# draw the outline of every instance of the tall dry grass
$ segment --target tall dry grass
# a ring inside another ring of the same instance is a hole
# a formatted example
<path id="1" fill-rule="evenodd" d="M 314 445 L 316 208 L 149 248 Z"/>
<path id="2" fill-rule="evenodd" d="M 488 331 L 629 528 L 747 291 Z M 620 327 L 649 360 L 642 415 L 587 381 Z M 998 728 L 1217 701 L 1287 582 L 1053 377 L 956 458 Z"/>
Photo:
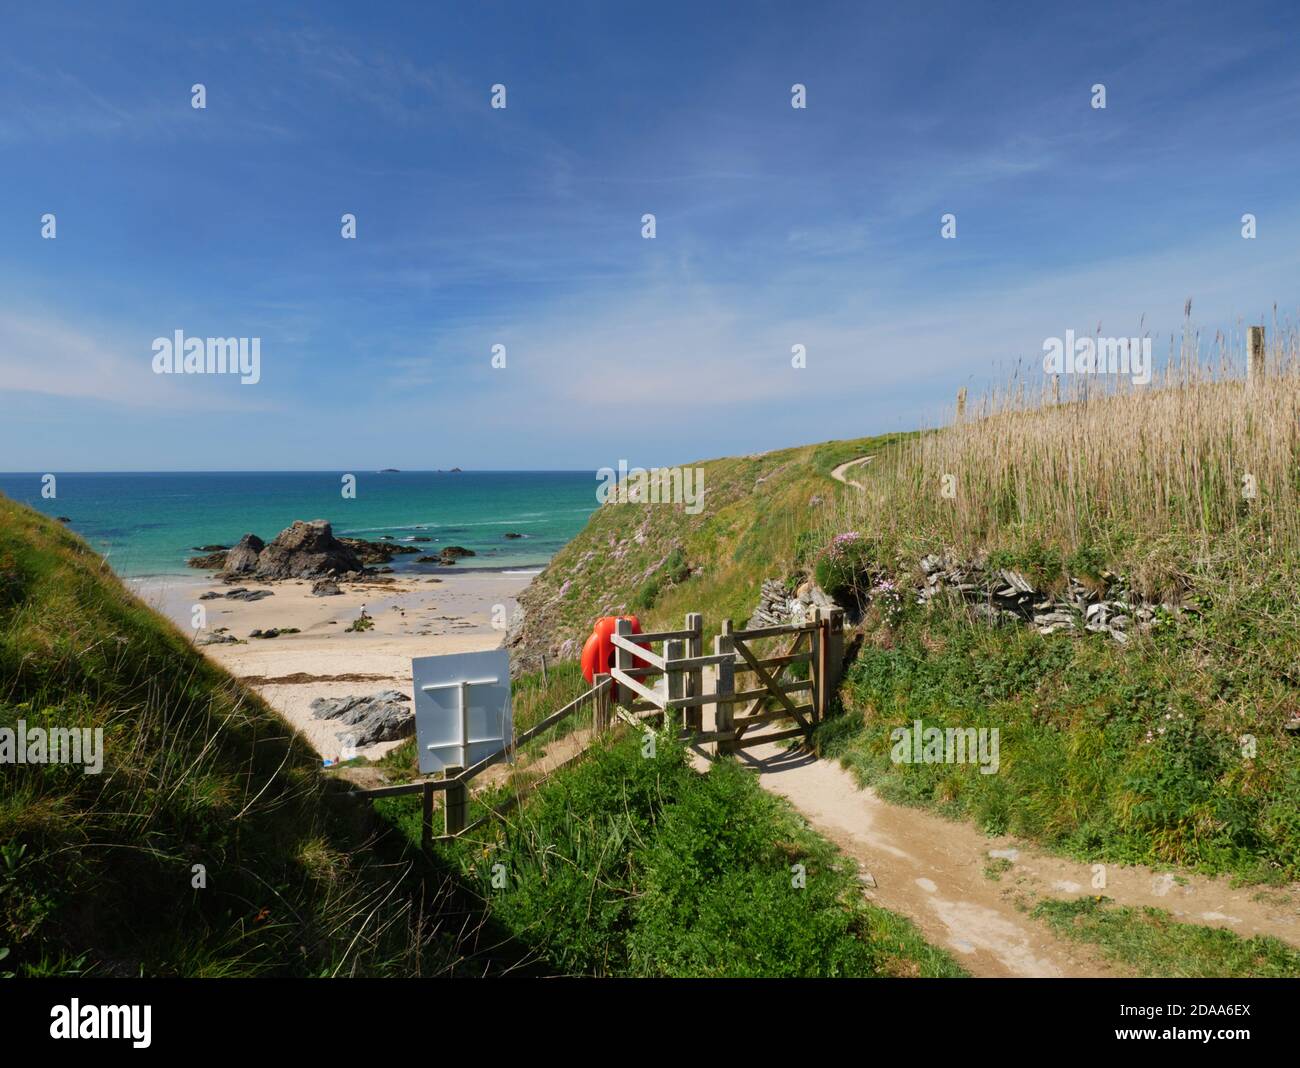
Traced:
<path id="1" fill-rule="evenodd" d="M 988 394 L 945 427 L 907 439 L 862 470 L 865 492 L 846 496 L 835 525 L 876 535 L 910 553 L 949 547 L 965 553 L 1048 544 L 1067 555 L 1084 548 L 1151 576 L 1172 566 L 1254 569 L 1300 558 L 1300 336 L 1295 327 L 1269 330 L 1265 381 L 1246 386 L 1244 338 L 1217 336 L 1207 345 L 1189 323 L 1151 383 L 1142 387 L 1116 375 L 1018 375 L 1007 385 Z M 947 475 L 955 497 L 942 493 Z"/>

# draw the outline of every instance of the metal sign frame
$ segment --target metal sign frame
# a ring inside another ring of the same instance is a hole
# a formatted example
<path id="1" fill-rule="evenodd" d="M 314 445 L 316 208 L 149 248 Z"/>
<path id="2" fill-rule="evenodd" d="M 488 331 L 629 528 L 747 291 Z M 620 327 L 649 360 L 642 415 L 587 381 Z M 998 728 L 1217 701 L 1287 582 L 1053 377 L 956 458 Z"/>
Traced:
<path id="1" fill-rule="evenodd" d="M 482 652 L 451 654 L 412 659 L 417 747 L 420 771 L 425 775 L 449 767 L 466 768 L 481 759 L 512 748 L 513 731 L 508 651 L 501 649 Z"/>

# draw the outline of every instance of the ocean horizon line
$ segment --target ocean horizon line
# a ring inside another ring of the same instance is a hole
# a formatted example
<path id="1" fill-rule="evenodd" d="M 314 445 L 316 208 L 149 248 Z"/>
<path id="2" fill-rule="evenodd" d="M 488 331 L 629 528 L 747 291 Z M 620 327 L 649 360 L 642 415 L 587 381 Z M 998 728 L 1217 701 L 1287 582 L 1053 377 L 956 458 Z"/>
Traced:
<path id="1" fill-rule="evenodd" d="M 583 474 L 600 468 L 463 468 L 453 469 L 340 467 L 300 469 L 280 468 L 254 469 L 164 469 L 138 470 L 76 470 L 65 468 L 52 468 L 54 472 L 66 475 L 177 475 L 194 474 L 198 475 L 285 474 L 342 474 L 359 472 L 370 474 Z M 0 471 L 0 477 L 40 477 L 52 469 L 43 471 Z"/>

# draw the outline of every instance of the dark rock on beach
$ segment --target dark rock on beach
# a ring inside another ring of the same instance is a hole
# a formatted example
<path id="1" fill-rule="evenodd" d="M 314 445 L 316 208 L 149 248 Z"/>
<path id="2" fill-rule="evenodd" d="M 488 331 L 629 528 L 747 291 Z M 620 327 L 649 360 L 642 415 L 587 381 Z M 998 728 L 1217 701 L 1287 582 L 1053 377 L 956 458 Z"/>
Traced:
<path id="1" fill-rule="evenodd" d="M 383 741 L 394 740 L 414 734 L 414 713 L 408 695 L 393 689 L 366 696 L 350 696 L 336 699 L 316 698 L 310 706 L 314 718 L 334 720 L 343 726 L 356 728 L 351 731 L 340 731 L 341 736 L 350 735 L 349 742 L 358 749 Z"/>
<path id="2" fill-rule="evenodd" d="M 242 574 L 254 572 L 260 555 L 266 544 L 255 534 L 247 533 L 240 540 L 225 556 L 224 570 L 229 574 Z"/>
<path id="3" fill-rule="evenodd" d="M 273 591 L 264 589 L 260 590 L 250 590 L 243 587 L 240 587 L 227 591 L 224 596 L 227 599 L 251 602 L 260 600 L 274 595 Z"/>
<path id="4" fill-rule="evenodd" d="M 245 579 L 272 581 L 281 579 L 331 577 L 353 580 L 376 573 L 367 566 L 388 564 L 394 556 L 421 553 L 417 545 L 396 545 L 388 534 L 378 541 L 334 536 L 330 522 L 318 519 L 309 522 L 296 521 L 268 544 L 253 533 L 245 534 L 233 548 L 202 546 L 201 551 L 212 550 L 205 555 L 188 559 L 188 566 L 198 569 L 219 570 L 226 581 Z M 443 553 L 449 557 L 474 553 L 458 547 L 450 547 Z M 391 572 L 391 568 L 380 567 L 378 573 Z"/>
<path id="5" fill-rule="evenodd" d="M 225 571 L 227 575 L 248 574 L 261 579 L 309 578 L 362 569 L 362 563 L 353 549 L 334 537 L 329 521 L 319 519 L 308 522 L 296 521 L 253 556 L 251 549 L 260 539 L 248 534 L 230 554 Z M 246 542 L 249 552 L 240 553 Z"/>
<path id="6" fill-rule="evenodd" d="M 299 628 L 269 628 L 264 630 L 260 629 L 256 629 L 250 632 L 249 638 L 272 639 L 284 635 L 300 633 Z"/>
<path id="7" fill-rule="evenodd" d="M 384 564 L 390 562 L 394 554 L 408 554 L 418 552 L 415 547 L 394 544 L 383 541 L 368 541 L 364 539 L 341 537 L 339 541 L 354 551 L 363 564 Z"/>

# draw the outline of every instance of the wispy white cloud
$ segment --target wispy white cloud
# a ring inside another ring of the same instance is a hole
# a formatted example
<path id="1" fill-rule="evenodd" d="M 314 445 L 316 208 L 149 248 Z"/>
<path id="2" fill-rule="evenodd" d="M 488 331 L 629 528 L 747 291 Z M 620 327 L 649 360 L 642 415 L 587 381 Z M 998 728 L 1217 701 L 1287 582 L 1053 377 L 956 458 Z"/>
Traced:
<path id="1" fill-rule="evenodd" d="M 124 340 L 124 332 L 92 332 L 76 328 L 54 316 L 0 309 L 0 393 L 36 393 L 58 398 L 88 399 L 119 407 L 169 412 L 198 411 L 220 412 L 270 410 L 273 406 L 265 396 L 256 394 L 256 387 L 241 387 L 236 377 L 156 375 L 152 369 L 152 339 L 141 332 L 136 340 Z"/>

